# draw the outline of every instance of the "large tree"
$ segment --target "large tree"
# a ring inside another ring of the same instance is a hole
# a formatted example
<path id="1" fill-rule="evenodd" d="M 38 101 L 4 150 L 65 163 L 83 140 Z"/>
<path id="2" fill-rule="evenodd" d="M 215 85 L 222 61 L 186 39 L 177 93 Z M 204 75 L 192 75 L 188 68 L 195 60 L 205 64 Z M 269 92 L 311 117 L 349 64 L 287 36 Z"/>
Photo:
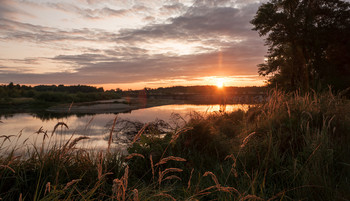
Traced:
<path id="1" fill-rule="evenodd" d="M 292 90 L 301 88 L 306 92 L 309 88 L 318 89 L 328 85 L 332 85 L 338 89 L 350 87 L 350 3 L 339 0 L 271 0 L 261 5 L 251 23 L 255 26 L 253 30 L 257 30 L 260 36 L 266 36 L 266 44 L 269 47 L 266 62 L 258 65 L 259 69 L 259 74 L 264 76 L 269 75 L 269 83 Z"/>

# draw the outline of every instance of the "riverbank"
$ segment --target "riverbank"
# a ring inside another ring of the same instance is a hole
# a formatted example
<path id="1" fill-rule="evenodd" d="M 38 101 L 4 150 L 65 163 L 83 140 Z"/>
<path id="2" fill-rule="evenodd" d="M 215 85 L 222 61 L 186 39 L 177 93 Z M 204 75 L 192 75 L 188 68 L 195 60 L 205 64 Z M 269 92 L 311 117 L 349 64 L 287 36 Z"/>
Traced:
<path id="1" fill-rule="evenodd" d="M 71 104 L 62 104 L 50 107 L 44 110 L 48 112 L 61 113 L 86 114 L 94 114 L 115 113 L 122 113 L 129 112 L 133 110 L 158 106 L 173 104 L 179 104 L 184 103 L 184 101 L 180 101 L 168 99 L 154 99 L 150 100 L 134 98 L 124 98 L 120 99 L 106 100 L 100 101 Z"/>
<path id="2" fill-rule="evenodd" d="M 65 104 L 85 102 L 90 102 L 102 100 L 107 100 L 120 98 L 121 94 L 118 92 L 110 90 L 111 91 L 104 91 L 103 88 L 98 88 L 89 86 L 79 85 L 74 86 L 54 85 L 40 85 L 35 87 L 10 83 L 9 85 L 0 85 L 0 114 L 24 113 L 29 112 L 38 113 L 45 111 L 47 108 L 61 104 Z"/>
<path id="3" fill-rule="evenodd" d="M 210 104 L 218 104 L 221 102 L 216 102 L 204 100 L 184 100 L 160 98 L 159 99 L 153 98 L 148 99 L 146 98 L 136 98 L 124 97 L 120 99 L 107 100 L 90 102 L 80 103 L 66 104 L 62 104 L 50 107 L 45 110 L 49 112 L 62 113 L 89 114 L 117 113 L 123 113 L 138 109 L 154 107 L 166 105 L 181 104 L 194 104 L 198 105 L 205 104 L 205 105 Z"/>
<path id="4" fill-rule="evenodd" d="M 7 200 L 25 199 L 30 200 L 182 200 L 344 200 L 350 199 L 349 185 L 350 171 L 349 164 L 350 144 L 350 106 L 349 101 L 329 93 L 300 95 L 273 92 L 266 103 L 251 108 L 247 111 L 218 112 L 205 116 L 194 114 L 185 126 L 167 133 L 165 137 L 159 139 L 157 130 L 151 126 L 142 128 L 130 147 L 128 156 L 123 156 L 109 148 L 103 151 L 90 151 L 78 149 L 77 145 L 88 138 L 83 136 L 56 145 L 49 149 L 38 147 L 28 150 L 27 157 L 11 154 L 0 156 L 1 167 L 0 198 Z M 45 138 L 45 132 L 38 132 L 38 136 Z M 11 141 L 15 141 L 16 136 L 7 136 Z M 54 130 L 48 137 L 57 135 Z M 112 143 L 112 140 L 107 140 L 105 144 Z M 2 141 L 9 140 L 4 136 Z M 50 138 L 46 138 L 46 142 L 50 142 Z"/>

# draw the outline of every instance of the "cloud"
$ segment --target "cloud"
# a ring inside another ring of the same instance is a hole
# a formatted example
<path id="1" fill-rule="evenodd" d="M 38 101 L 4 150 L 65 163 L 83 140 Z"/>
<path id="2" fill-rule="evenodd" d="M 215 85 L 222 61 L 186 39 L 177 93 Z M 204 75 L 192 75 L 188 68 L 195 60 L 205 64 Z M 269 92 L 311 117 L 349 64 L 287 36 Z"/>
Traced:
<path id="1" fill-rule="evenodd" d="M 181 3 L 164 4 L 158 8 L 158 15 L 154 17 L 147 15 L 153 11 L 141 4 L 132 5 L 128 8 L 119 9 L 103 6 L 93 8 L 85 8 L 71 4 L 46 4 L 53 8 L 77 14 L 88 20 L 122 16 L 133 14 L 144 16 L 149 24 L 140 28 L 123 29 L 115 32 L 93 28 L 68 29 L 38 25 L 7 19 L 0 19 L 0 41 L 4 42 L 13 41 L 24 41 L 42 45 L 54 44 L 58 46 L 69 43 L 69 48 L 75 51 L 68 53 L 61 52 L 55 56 L 38 57 L 27 61 L 32 68 L 40 65 L 40 60 L 44 59 L 58 65 L 71 66 L 71 70 L 67 71 L 66 68 L 60 72 L 32 73 L 13 71 L 8 68 L 0 68 L 0 81 L 6 82 L 41 84 L 49 83 L 62 84 L 94 84 L 117 83 L 152 82 L 159 80 L 172 80 L 185 77 L 225 76 L 256 75 L 257 71 L 256 65 L 263 62 L 263 56 L 266 51 L 262 41 L 249 23 L 257 11 L 259 4 L 254 2 L 249 4 L 241 1 L 240 6 L 235 6 L 237 1 L 221 0 L 212 1 L 204 0 L 196 0 L 191 7 Z M 162 22 L 158 20 L 161 15 L 172 16 Z M 99 2 L 90 0 L 82 1 L 92 6 Z M 100 44 L 109 44 L 108 48 Z M 6 66 L 4 60 L 1 66 Z M 26 63 L 25 58 L 21 62 Z"/>
<path id="2" fill-rule="evenodd" d="M 20 7 L 19 4 L 25 2 L 18 2 L 10 0 L 1 0 L 0 5 L 0 19 L 16 19 L 20 17 L 18 16 L 33 17 L 35 16 Z"/>
<path id="3" fill-rule="evenodd" d="M 135 6 L 129 9 L 114 9 L 109 7 L 105 7 L 93 9 L 89 8 L 84 8 L 77 6 L 73 4 L 63 3 L 48 3 L 47 6 L 55 9 L 80 15 L 82 17 L 90 19 L 101 19 L 107 17 L 123 17 L 139 12 L 145 11 L 149 8 L 142 6 Z"/>
<path id="4" fill-rule="evenodd" d="M 39 59 L 37 58 L 26 58 L 22 59 L 0 59 L 0 62 L 10 62 L 24 64 L 38 64 Z"/>
<path id="5" fill-rule="evenodd" d="M 176 14 L 184 12 L 189 8 L 184 5 L 180 3 L 176 3 L 172 4 L 164 5 L 159 9 L 161 15 L 167 16 L 170 15 L 178 15 Z"/>
<path id="6" fill-rule="evenodd" d="M 127 44 L 134 44 L 141 41 L 147 41 L 151 39 L 169 39 L 186 40 L 184 41 L 217 38 L 225 36 L 233 38 L 252 36 L 257 36 L 251 30 L 252 26 L 248 23 L 257 9 L 258 5 L 253 3 L 253 6 L 245 7 L 241 9 L 237 9 L 230 7 L 213 7 L 197 6 L 190 9 L 183 15 L 178 17 L 169 19 L 171 23 L 167 24 L 151 24 L 140 29 L 123 29 L 120 34 L 114 32 L 110 32 L 98 29 L 81 29 L 65 30 L 26 23 L 3 19 L 0 20 L 0 26 L 4 27 L 2 34 L 2 38 L 8 40 L 23 40 L 41 42 L 76 40 L 77 41 L 94 41 L 117 42 L 123 42 Z M 108 13 L 123 13 L 124 11 L 118 11 L 108 8 L 102 8 L 82 14 L 91 17 L 95 15 L 90 13 L 99 12 L 106 13 L 103 15 L 108 15 Z M 165 5 L 160 9 L 172 10 L 183 9 L 183 4 L 174 4 L 172 5 Z M 51 4 L 57 6 L 61 6 L 64 4 Z"/>
<path id="7" fill-rule="evenodd" d="M 215 52 L 204 54 L 195 55 L 177 56 L 172 57 L 161 55 L 157 55 L 149 57 L 145 56 L 139 56 L 138 59 L 122 60 L 118 60 L 113 57 L 107 56 L 103 54 L 60 55 L 52 59 L 65 63 L 73 63 L 80 67 L 73 73 L 66 73 L 28 74 L 13 73 L 0 75 L 0 79 L 6 82 L 12 81 L 24 83 L 31 80 L 32 84 L 55 83 L 57 84 L 62 83 L 72 84 L 87 83 L 92 84 L 115 83 L 129 83 L 147 81 L 161 79 L 175 79 L 182 76 L 191 77 L 198 77 L 211 75 L 226 76 L 246 74 L 255 74 L 256 70 L 255 65 L 261 61 L 261 57 L 257 56 L 263 52 L 255 47 L 254 44 L 246 44 L 236 48 L 230 48 L 226 49 L 220 53 Z M 222 63 L 219 65 L 219 53 L 222 58 Z"/>
<path id="8" fill-rule="evenodd" d="M 190 8 L 184 15 L 170 19 L 171 23 L 167 24 L 155 24 L 149 25 L 141 29 L 123 30 L 117 40 L 118 41 L 133 43 L 156 38 L 160 40 L 169 39 L 193 40 L 210 39 L 214 38 L 217 39 L 221 37 L 228 36 L 232 38 L 245 38 L 258 36 L 250 30 L 252 27 L 249 23 L 249 21 L 255 13 L 258 7 L 258 4 L 254 4 L 240 9 L 229 7 L 216 7 L 212 8 L 203 6 L 198 6 Z"/>
<path id="9" fill-rule="evenodd" d="M 15 10 L 12 8 L 11 3 L 9 0 L 3 0 L 2 2 L 1 0 L 0 9 L 0 18 L 3 18 L 4 17 L 12 14 L 15 13 Z"/>
<path id="10" fill-rule="evenodd" d="M 100 41 L 109 42 L 113 42 L 112 40 L 117 36 L 115 33 L 106 31 L 99 29 L 90 29 L 86 28 L 82 29 L 76 29 L 66 30 L 44 26 L 25 23 L 20 22 L 6 19 L 0 19 L 0 28 L 2 28 L 0 31 L 0 40 L 9 41 L 9 40 L 18 41 L 26 41 L 35 43 L 56 42 L 81 41 L 94 42 L 102 42 Z"/>

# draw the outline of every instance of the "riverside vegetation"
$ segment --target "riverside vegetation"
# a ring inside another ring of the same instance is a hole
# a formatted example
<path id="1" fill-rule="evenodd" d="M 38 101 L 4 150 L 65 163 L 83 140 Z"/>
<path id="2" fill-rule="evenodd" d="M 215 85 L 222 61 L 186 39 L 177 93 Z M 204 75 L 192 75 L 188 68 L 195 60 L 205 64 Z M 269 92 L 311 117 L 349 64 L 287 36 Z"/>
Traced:
<path id="1" fill-rule="evenodd" d="M 120 91 L 110 90 L 105 91 L 103 88 L 98 88 L 90 86 L 82 85 L 69 86 L 59 85 L 39 85 L 34 87 L 30 86 L 14 84 L 12 82 L 7 85 L 0 85 L 0 111 L 3 113 L 24 112 L 41 111 L 46 109 L 51 106 L 64 103 L 71 103 L 88 102 L 100 100 L 117 99 L 121 97 Z"/>
<path id="2" fill-rule="evenodd" d="M 218 98 L 223 91 L 214 86 L 189 86 L 185 87 L 181 86 L 154 89 L 148 88 L 141 90 L 128 90 L 124 91 L 118 88 L 117 89 L 105 90 L 102 87 L 98 88 L 92 86 L 80 85 L 67 86 L 61 85 L 46 85 L 30 86 L 14 84 L 12 82 L 7 85 L 0 85 L 0 110 L 1 114 L 8 114 L 22 112 L 28 112 L 40 114 L 40 116 L 45 115 L 45 111 L 55 108 L 56 113 L 57 107 L 59 112 L 67 114 L 68 108 L 79 106 L 86 105 L 90 106 L 96 104 L 104 104 L 98 101 L 112 100 L 110 103 L 114 104 L 123 103 L 130 105 L 132 109 L 180 103 L 207 103 L 216 103 Z M 267 87 L 226 87 L 225 92 L 229 95 L 246 93 L 264 94 Z M 146 98 L 154 96 L 146 102 L 139 99 Z M 128 106 L 124 111 L 131 110 Z M 89 113 L 89 110 L 79 113 Z M 103 112 L 116 112 L 107 110 Z M 75 113 L 73 108 L 70 113 Z M 179 101 L 175 98 L 181 97 Z M 214 97 L 208 97 L 209 94 Z M 197 98 L 193 97 L 195 94 Z M 187 100 L 180 100 L 184 98 Z"/>
<path id="3" fill-rule="evenodd" d="M 137 200 L 348 200 L 350 181 L 350 104 L 348 99 L 342 98 L 341 94 L 335 95 L 330 92 L 318 93 L 313 92 L 302 95 L 297 92 L 287 93 L 275 90 L 271 91 L 265 103 L 252 107 L 247 111 L 226 112 L 222 111 L 206 115 L 194 114 L 184 127 L 180 127 L 160 139 L 156 129 L 146 126 L 136 135 L 127 155 L 123 155 L 108 148 L 103 151 L 94 151 L 75 148 L 77 144 L 87 137 L 72 138 L 67 142 L 49 146 L 51 137 L 58 134 L 54 131 L 61 126 L 68 126 L 63 123 L 58 124 L 51 134 L 39 129 L 38 134 L 45 138 L 44 145 L 28 147 L 27 152 L 18 155 L 15 148 L 8 150 L 1 145 L 0 170 L 0 197 L 4 200 Z M 20 136 L 9 136 L 1 135 L 3 141 L 10 140 L 14 143 Z M 108 146 L 112 143 L 110 135 Z"/>

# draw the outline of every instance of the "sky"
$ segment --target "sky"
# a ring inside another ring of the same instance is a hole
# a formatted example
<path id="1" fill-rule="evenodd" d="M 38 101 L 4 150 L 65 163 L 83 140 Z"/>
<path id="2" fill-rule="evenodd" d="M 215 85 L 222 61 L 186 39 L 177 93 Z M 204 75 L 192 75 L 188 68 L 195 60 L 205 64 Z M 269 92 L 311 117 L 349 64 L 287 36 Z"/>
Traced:
<path id="1" fill-rule="evenodd" d="M 258 86 L 264 84 L 264 78 L 258 76 L 257 65 L 264 62 L 264 57 L 267 51 L 263 38 L 259 37 L 257 32 L 252 30 L 253 26 L 249 22 L 254 16 L 261 2 L 256 0 L 98 0 L 0 0 L 0 83 L 4 84 L 13 83 L 34 85 L 43 84 L 59 84 L 72 85 L 83 84 L 103 87 L 107 89 L 136 89 L 186 85 L 213 85 L 219 80 L 224 80 L 224 86 Z"/>

